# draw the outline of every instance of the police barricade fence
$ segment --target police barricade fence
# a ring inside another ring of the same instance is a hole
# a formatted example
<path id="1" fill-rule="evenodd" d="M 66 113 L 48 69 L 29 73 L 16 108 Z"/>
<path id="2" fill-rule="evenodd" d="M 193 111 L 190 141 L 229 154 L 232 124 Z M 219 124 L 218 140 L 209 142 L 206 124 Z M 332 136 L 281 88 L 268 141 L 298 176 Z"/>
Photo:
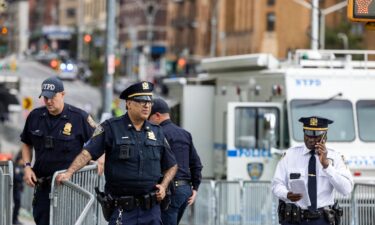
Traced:
<path id="1" fill-rule="evenodd" d="M 13 199 L 13 165 L 12 161 L 0 161 L 0 225 L 7 225 L 12 224 L 12 219 Z"/>
<path id="2" fill-rule="evenodd" d="M 90 224 L 90 225 L 98 223 L 98 202 L 94 199 L 95 187 L 100 186 L 100 177 L 97 173 L 97 165 L 89 165 L 74 173 L 69 182 L 57 185 L 55 180 L 57 175 L 65 171 L 58 171 L 54 174 L 51 186 L 50 224 L 55 225 Z"/>
<path id="3" fill-rule="evenodd" d="M 352 217 L 352 224 L 357 225 L 366 225 L 375 224 L 375 184 L 357 183 L 355 183 L 353 191 L 351 196 L 352 202 L 352 213 L 354 214 Z"/>

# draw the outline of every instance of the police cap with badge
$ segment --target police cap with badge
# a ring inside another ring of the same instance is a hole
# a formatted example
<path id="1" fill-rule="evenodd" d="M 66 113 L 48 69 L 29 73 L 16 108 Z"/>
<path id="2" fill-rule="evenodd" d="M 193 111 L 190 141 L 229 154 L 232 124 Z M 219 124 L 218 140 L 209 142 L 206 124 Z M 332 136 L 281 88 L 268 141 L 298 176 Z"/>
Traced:
<path id="1" fill-rule="evenodd" d="M 39 98 L 42 96 L 46 97 L 49 99 L 53 98 L 56 94 L 57 93 L 62 92 L 64 91 L 64 87 L 63 83 L 59 78 L 55 77 L 50 77 L 43 81 L 41 88 L 42 91 L 39 97 Z"/>
<path id="2" fill-rule="evenodd" d="M 144 82 L 139 82 L 132 85 L 125 89 L 120 95 L 120 99 L 126 100 L 139 101 L 152 101 L 153 92 L 152 94 L 153 88 L 153 84 L 149 82 L 143 81 Z"/>
<path id="3" fill-rule="evenodd" d="M 308 136 L 315 137 L 323 135 L 328 129 L 328 125 L 333 123 L 333 121 L 326 118 L 314 116 L 310 117 L 301 117 L 298 121 L 303 123 L 303 126 L 304 134 Z"/>

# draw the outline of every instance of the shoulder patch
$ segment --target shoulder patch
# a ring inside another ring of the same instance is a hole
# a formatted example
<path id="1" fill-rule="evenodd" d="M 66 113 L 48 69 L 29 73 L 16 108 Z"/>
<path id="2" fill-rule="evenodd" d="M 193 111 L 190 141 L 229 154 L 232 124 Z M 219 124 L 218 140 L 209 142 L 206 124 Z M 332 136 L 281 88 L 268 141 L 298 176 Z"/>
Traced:
<path id="1" fill-rule="evenodd" d="M 91 116 L 90 114 L 87 119 L 87 121 L 92 128 L 96 128 L 98 125 Z"/>
<path id="2" fill-rule="evenodd" d="M 92 137 L 94 137 L 98 135 L 99 135 L 104 132 L 104 128 L 100 125 L 97 125 L 95 131 L 93 133 Z"/>

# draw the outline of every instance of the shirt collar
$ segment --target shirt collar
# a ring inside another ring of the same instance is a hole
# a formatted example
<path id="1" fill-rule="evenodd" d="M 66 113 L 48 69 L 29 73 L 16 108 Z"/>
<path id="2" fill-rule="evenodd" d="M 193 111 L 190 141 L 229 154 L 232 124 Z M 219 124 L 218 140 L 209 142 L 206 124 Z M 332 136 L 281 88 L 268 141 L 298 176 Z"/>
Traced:
<path id="1" fill-rule="evenodd" d="M 159 124 L 161 125 L 159 126 L 163 126 L 171 123 L 173 122 L 169 119 L 165 120 Z"/>
<path id="2" fill-rule="evenodd" d="M 312 151 L 305 146 L 307 145 L 304 145 L 303 154 L 303 155 L 310 154 L 310 151 Z"/>
<path id="3" fill-rule="evenodd" d="M 127 130 L 134 129 L 134 126 L 131 121 L 127 112 L 124 116 L 125 124 L 125 126 L 129 129 Z M 148 121 L 146 119 L 143 124 L 141 130 L 150 130 L 150 125 Z"/>

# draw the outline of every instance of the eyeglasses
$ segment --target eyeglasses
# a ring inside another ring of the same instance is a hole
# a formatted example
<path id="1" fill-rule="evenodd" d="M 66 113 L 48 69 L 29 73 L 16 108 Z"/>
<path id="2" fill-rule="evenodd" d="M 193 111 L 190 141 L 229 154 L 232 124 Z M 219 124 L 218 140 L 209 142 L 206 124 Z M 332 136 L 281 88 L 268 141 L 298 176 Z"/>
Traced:
<path id="1" fill-rule="evenodd" d="M 152 101 L 140 100 L 132 99 L 132 101 L 133 101 L 141 105 L 141 106 L 145 106 L 149 105 L 152 106 L 153 104 L 153 102 Z"/>
<path id="2" fill-rule="evenodd" d="M 304 130 L 304 134 L 312 138 L 314 138 L 319 137 L 325 134 L 327 132 L 325 131 L 309 130 Z"/>

